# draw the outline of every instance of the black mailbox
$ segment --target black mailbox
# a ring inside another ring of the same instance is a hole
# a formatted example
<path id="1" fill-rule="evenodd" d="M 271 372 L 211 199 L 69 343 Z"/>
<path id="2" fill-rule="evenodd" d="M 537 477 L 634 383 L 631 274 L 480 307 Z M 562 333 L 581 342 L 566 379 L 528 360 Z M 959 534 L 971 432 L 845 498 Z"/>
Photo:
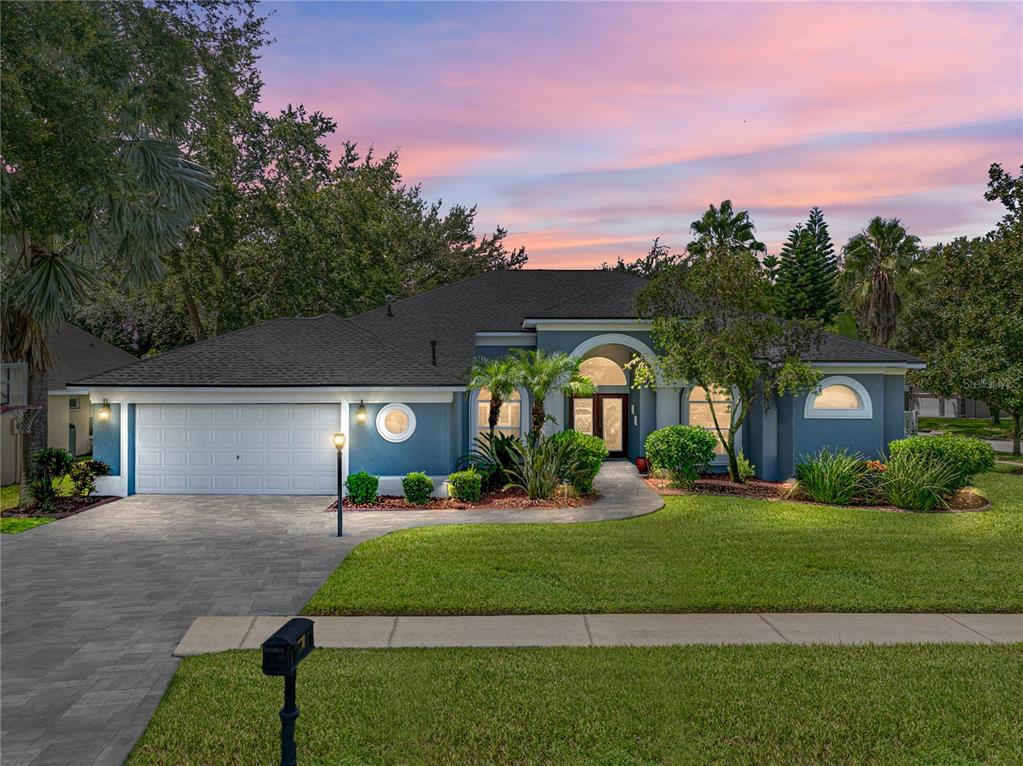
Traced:
<path id="1" fill-rule="evenodd" d="M 262 643 L 262 669 L 264 674 L 274 676 L 288 676 L 294 674 L 299 663 L 314 649 L 313 622 L 305 618 L 293 618 Z"/>

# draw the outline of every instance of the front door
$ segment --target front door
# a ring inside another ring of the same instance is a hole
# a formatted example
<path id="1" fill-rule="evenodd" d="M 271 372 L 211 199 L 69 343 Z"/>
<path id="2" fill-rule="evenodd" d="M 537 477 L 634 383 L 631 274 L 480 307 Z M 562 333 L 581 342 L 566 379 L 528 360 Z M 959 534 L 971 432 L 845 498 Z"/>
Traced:
<path id="1" fill-rule="evenodd" d="M 628 394 L 601 394 L 590 397 L 577 397 L 571 399 L 570 416 L 570 427 L 581 432 L 602 438 L 606 444 L 610 457 L 624 457 L 626 450 L 628 417 L 627 419 Z"/>

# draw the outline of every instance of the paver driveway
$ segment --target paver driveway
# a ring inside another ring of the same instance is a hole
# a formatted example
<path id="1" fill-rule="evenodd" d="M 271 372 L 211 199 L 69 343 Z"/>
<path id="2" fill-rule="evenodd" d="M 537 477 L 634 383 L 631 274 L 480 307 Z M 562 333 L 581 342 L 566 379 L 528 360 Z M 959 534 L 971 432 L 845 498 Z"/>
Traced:
<path id="1" fill-rule="evenodd" d="M 345 538 L 335 538 L 335 515 L 323 512 L 331 497 L 135 496 L 2 540 L 2 743 L 3 766 L 57 764 L 120 764 L 144 729 L 177 666 L 171 652 L 196 617 L 210 615 L 295 615 L 355 544 L 395 529 L 420 525 L 462 523 L 572 522 L 622 518 L 653 512 L 663 504 L 626 462 L 607 462 L 594 482 L 602 500 L 584 508 L 536 510 L 354 513 L 347 518 Z"/>
<path id="2" fill-rule="evenodd" d="M 294 614 L 315 591 L 357 540 L 331 537 L 334 516 L 323 512 L 331 498 L 313 497 L 135 496 L 2 540 L 2 764 L 120 764 L 143 730 L 177 665 L 171 652 L 196 615 Z"/>

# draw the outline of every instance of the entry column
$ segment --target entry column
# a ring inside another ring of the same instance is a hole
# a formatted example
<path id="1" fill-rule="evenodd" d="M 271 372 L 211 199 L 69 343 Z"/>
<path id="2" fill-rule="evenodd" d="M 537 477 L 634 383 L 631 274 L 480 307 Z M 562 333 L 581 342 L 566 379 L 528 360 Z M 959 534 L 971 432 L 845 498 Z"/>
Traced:
<path id="1" fill-rule="evenodd" d="M 659 386 L 655 388 L 656 402 L 656 425 L 658 429 L 672 425 L 677 425 L 681 424 L 680 409 L 680 396 L 681 386 Z"/>

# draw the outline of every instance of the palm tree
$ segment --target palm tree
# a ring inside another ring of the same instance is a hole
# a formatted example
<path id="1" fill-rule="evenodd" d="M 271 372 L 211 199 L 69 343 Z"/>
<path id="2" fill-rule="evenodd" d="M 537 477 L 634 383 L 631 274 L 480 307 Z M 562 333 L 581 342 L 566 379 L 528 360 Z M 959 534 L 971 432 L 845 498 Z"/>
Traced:
<path id="1" fill-rule="evenodd" d="M 122 273 L 127 284 L 143 284 L 161 276 L 161 256 L 178 243 L 209 195 L 211 176 L 204 168 L 186 159 L 176 141 L 162 137 L 143 125 L 122 138 L 113 158 L 121 170 L 122 194 L 99 193 L 90 201 L 90 215 L 81 233 L 73 239 L 53 236 L 43 239 L 33 239 L 30 226 L 23 223 L 20 208 L 5 193 L 1 216 L 5 236 L 0 240 L 5 286 L 1 302 L 3 358 L 27 363 L 27 404 L 42 407 L 21 443 L 21 504 L 28 503 L 33 453 L 47 445 L 47 369 L 53 364 L 47 345 L 47 332 L 68 317 L 88 288 L 96 283 L 98 271 Z M 4 188 L 12 181 L 9 170 L 2 168 Z"/>
<path id="2" fill-rule="evenodd" d="M 488 419 L 489 434 L 493 436 L 503 403 L 514 394 L 519 384 L 519 370 L 510 357 L 503 357 L 494 359 L 477 357 L 472 364 L 468 386 L 469 390 L 488 389 L 490 396 Z"/>
<path id="3" fill-rule="evenodd" d="M 840 283 L 843 294 L 873 343 L 886 347 L 894 335 L 901 304 L 898 289 L 901 282 L 916 272 L 916 263 L 921 253 L 920 238 L 909 234 L 897 218 L 885 219 L 875 216 L 864 230 L 850 239 L 843 249 L 844 260 Z"/>
<path id="4" fill-rule="evenodd" d="M 755 238 L 755 228 L 747 211 L 734 212 L 732 202 L 725 199 L 718 208 L 711 204 L 701 218 L 691 223 L 691 231 L 698 236 L 687 245 L 687 250 L 694 255 L 703 255 L 721 246 L 742 249 L 760 253 L 766 252 L 766 245 Z"/>
<path id="5" fill-rule="evenodd" d="M 581 359 L 562 352 L 547 352 L 541 349 L 532 350 L 513 349 L 512 358 L 522 384 L 529 394 L 531 401 L 531 416 L 530 439 L 534 444 L 538 440 L 547 418 L 545 407 L 545 400 L 548 394 L 554 392 L 561 392 L 571 396 L 586 396 L 595 394 L 596 388 L 590 379 L 580 374 Z"/>

